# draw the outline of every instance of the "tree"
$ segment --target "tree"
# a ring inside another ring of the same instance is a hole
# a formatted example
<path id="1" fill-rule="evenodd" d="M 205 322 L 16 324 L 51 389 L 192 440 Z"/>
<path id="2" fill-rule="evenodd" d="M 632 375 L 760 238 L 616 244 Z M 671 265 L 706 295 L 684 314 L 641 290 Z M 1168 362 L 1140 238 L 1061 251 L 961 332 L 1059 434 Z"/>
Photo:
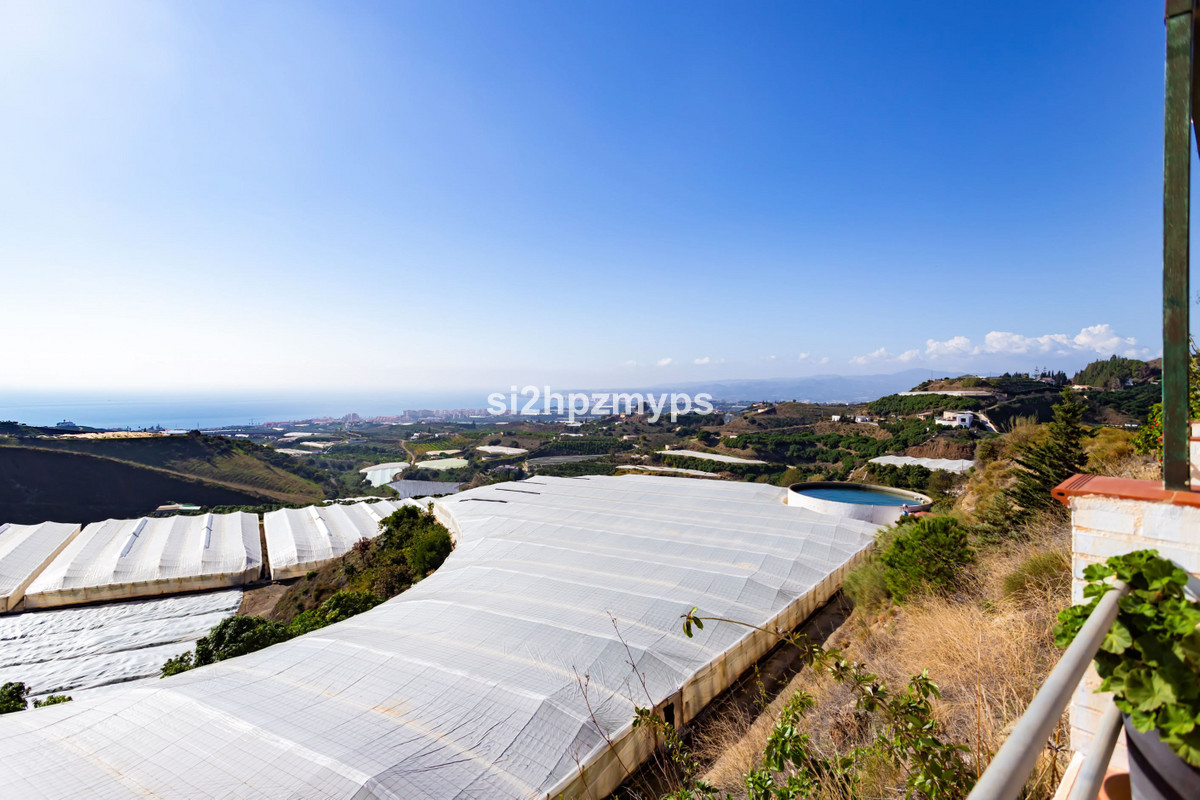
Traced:
<path id="1" fill-rule="evenodd" d="M 1051 492 L 1057 485 L 1082 469 L 1086 459 L 1082 442 L 1091 434 L 1082 426 L 1082 417 L 1087 407 L 1069 390 L 1063 390 L 1061 402 L 1052 407 L 1053 419 L 1048 425 L 1047 435 L 1041 439 L 1031 440 L 1020 447 L 1016 459 L 1016 481 L 1008 491 L 1009 497 L 1018 508 L 1020 516 L 1027 516 L 1030 512 L 1060 508 Z"/>

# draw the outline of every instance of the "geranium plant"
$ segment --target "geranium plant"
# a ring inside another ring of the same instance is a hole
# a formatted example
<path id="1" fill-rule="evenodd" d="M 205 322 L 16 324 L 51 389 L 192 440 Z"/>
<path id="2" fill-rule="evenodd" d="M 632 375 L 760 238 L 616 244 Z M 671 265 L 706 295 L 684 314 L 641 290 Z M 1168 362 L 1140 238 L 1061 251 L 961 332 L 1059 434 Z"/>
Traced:
<path id="1" fill-rule="evenodd" d="M 1184 589 L 1188 581 L 1188 574 L 1154 550 L 1141 550 L 1085 568 L 1084 577 L 1089 581 L 1083 593 L 1089 602 L 1061 611 L 1055 631 L 1056 644 L 1064 648 L 1073 640 L 1103 595 L 1114 588 L 1106 580 L 1113 577 L 1129 585 L 1129 592 L 1119 600 L 1119 614 L 1096 655 L 1095 664 L 1102 681 L 1099 691 L 1113 692 L 1115 705 L 1130 717 L 1131 724 L 1143 733 L 1156 729 L 1161 740 L 1188 764 L 1200 768 L 1200 604 L 1186 598 Z"/>

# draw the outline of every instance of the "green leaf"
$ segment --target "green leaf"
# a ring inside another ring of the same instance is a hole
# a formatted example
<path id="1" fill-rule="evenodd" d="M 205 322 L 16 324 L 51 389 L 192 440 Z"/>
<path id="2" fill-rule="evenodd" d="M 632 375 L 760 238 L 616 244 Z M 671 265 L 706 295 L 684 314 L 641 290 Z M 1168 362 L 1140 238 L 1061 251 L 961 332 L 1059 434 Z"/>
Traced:
<path id="1" fill-rule="evenodd" d="M 1189 733 L 1196 728 L 1197 721 L 1191 710 L 1185 706 L 1177 705 L 1169 705 L 1159 709 L 1156 717 L 1157 727 L 1163 732 L 1178 736 Z"/>
<path id="2" fill-rule="evenodd" d="M 1107 652 L 1118 654 L 1122 653 L 1133 644 L 1133 637 L 1128 627 L 1118 619 L 1109 630 L 1104 639 L 1101 645 L 1101 649 Z"/>

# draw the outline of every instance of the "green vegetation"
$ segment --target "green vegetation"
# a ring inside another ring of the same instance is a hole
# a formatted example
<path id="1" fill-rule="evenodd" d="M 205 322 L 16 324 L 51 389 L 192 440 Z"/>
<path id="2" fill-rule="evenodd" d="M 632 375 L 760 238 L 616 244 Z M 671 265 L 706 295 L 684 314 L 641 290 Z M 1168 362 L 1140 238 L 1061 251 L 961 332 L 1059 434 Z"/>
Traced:
<path id="1" fill-rule="evenodd" d="M 1111 390 L 1119 389 L 1128 380 L 1144 382 L 1159 374 L 1160 370 L 1141 360 L 1114 355 L 1106 360 L 1098 360 L 1090 363 L 1077 373 L 1072 380 L 1073 384 L 1090 386 Z"/>
<path id="2" fill-rule="evenodd" d="M 916 518 L 902 518 L 897 526 L 883 529 L 876 536 L 874 549 L 868 554 L 866 559 L 847 574 L 843 584 L 843 590 L 855 605 L 864 609 L 878 607 L 891 598 L 885 577 L 886 569 L 879 556 L 888 550 L 901 529 L 914 522 Z"/>
<path id="3" fill-rule="evenodd" d="M 21 682 L 9 682 L 0 687 L 0 714 L 22 711 L 27 708 L 26 699 L 27 689 L 25 684 Z"/>
<path id="4" fill-rule="evenodd" d="M 714 474 L 721 473 L 731 475 L 743 480 L 768 479 L 783 472 L 782 466 L 777 464 L 751 464 L 722 462 L 690 456 L 679 455 L 668 453 L 656 454 L 656 460 L 667 466 L 674 468 L 696 470 L 702 472 Z"/>
<path id="5" fill-rule="evenodd" d="M 867 404 L 868 411 L 881 416 L 908 416 L 930 411 L 965 410 L 963 411 L 978 410 L 985 405 L 980 399 L 971 397 L 961 397 L 950 395 L 937 394 L 912 396 L 892 395 L 882 397 Z"/>
<path id="6" fill-rule="evenodd" d="M 27 706 L 26 696 L 29 691 L 23 682 L 9 682 L 0 687 L 0 714 L 26 710 Z M 33 707 L 38 708 L 72 701 L 72 697 L 64 695 L 49 695 L 42 699 L 34 700 Z"/>
<path id="7" fill-rule="evenodd" d="M 614 475 L 618 471 L 615 464 L 607 460 L 590 460 L 540 466 L 537 469 L 537 474 L 542 475 L 560 477 L 578 477 L 592 475 Z"/>
<path id="8" fill-rule="evenodd" d="M 933 471 L 919 465 L 910 464 L 899 466 L 873 463 L 867 465 L 867 482 L 877 485 L 919 491 L 924 491 L 934 475 Z"/>
<path id="9" fill-rule="evenodd" d="M 136 517 L 151 512 L 160 504 L 182 500 L 207 506 L 254 504 L 266 501 L 260 495 L 183 475 L 94 456 L 36 448 L 0 446 L 0 520 L 16 523 L 36 523 L 53 519 L 85 523 L 111 518 Z"/>
<path id="10" fill-rule="evenodd" d="M 162 668 L 162 676 L 166 677 L 195 668 L 256 651 L 290 638 L 287 628 L 277 623 L 257 617 L 234 616 L 224 619 L 205 636 L 197 641 L 194 652 L 188 652 L 168 660 Z"/>
<path id="11" fill-rule="evenodd" d="M 1138 453 L 1155 455 L 1161 463 L 1162 457 L 1162 403 L 1158 402 L 1151 407 L 1147 417 L 1147 421 L 1139 430 L 1134 445 Z M 1190 420 L 1200 419 L 1200 353 L 1193 338 L 1190 343 L 1191 350 L 1188 366 L 1188 400 Z"/>
<path id="12" fill-rule="evenodd" d="M 1146 421 L 1153 406 L 1161 402 L 1161 385 L 1144 383 L 1112 391 L 1094 391 L 1088 393 L 1087 398 L 1089 409 L 1093 415 L 1102 419 L 1100 412 L 1107 408 L 1141 422 Z"/>
<path id="13" fill-rule="evenodd" d="M 975 562 L 975 552 L 970 543 L 967 529 L 951 516 L 925 517 L 914 523 L 903 526 L 887 550 L 882 553 L 880 559 L 884 567 L 884 578 L 889 594 L 900 603 L 914 595 L 925 593 L 947 593 L 957 585 L 965 566 Z"/>
<path id="14" fill-rule="evenodd" d="M 1114 577 L 1131 587 L 1129 593 L 1119 601 L 1119 613 L 1095 657 L 1096 668 L 1103 681 L 1097 691 L 1114 693 L 1114 702 L 1140 732 L 1157 731 L 1160 738 L 1189 765 L 1200 768 L 1200 604 L 1185 598 L 1188 574 L 1150 549 L 1111 558 L 1104 564 L 1091 565 L 1085 569 L 1087 604 L 1068 608 L 1061 613 L 1055 633 L 1059 647 L 1066 647 L 1076 636 L 1104 594 L 1113 589 L 1105 580 Z"/>
<path id="15" fill-rule="evenodd" d="M 205 636 L 198 640 L 194 650 L 169 659 L 161 668 L 161 678 L 231 658 L 251 653 L 337 622 L 378 605 L 383 600 L 371 594 L 351 592 L 337 592 L 316 609 L 307 610 L 299 615 L 288 625 L 259 617 L 247 616 L 235 616 L 224 619 Z"/>
<path id="16" fill-rule="evenodd" d="M 889 453 L 902 451 L 909 447 L 926 442 L 939 433 L 939 425 L 920 419 L 902 419 L 893 422 L 880 424 L 876 437 L 866 435 L 854 427 L 848 427 L 845 432 L 818 433 L 813 430 L 786 432 L 762 432 L 740 433 L 736 439 L 726 438 L 722 442 L 731 449 L 749 450 L 760 459 L 779 464 L 820 466 L 812 472 L 821 480 L 846 480 L 852 471 L 868 459 Z M 749 470 L 726 469 L 737 465 L 721 465 L 721 470 L 740 476 L 755 476 L 768 473 L 780 473 L 779 466 Z M 712 471 L 712 461 L 700 468 Z"/>
<path id="17" fill-rule="evenodd" d="M 289 634 L 293 636 L 301 635 L 349 618 L 372 608 L 384 601 L 379 597 L 371 593 L 338 591 L 316 609 L 309 609 L 302 612 L 294 618 L 288 627 Z"/>
<path id="18" fill-rule="evenodd" d="M 448 531 L 429 513 L 407 504 L 382 520 L 380 535 L 373 539 L 362 538 L 341 559 L 309 573 L 291 586 L 280 599 L 270 617 L 236 616 L 225 619 L 197 642 L 194 650 L 168 660 L 161 669 L 164 677 L 255 651 L 357 615 L 400 593 L 442 564 L 451 551 L 452 542 Z"/>
<path id="19" fill-rule="evenodd" d="M 548 442 L 531 453 L 530 457 L 542 457 L 572 455 L 610 454 L 629 450 L 633 447 L 632 443 L 622 441 L 615 437 L 587 436 L 585 437 L 568 437 Z"/>
<path id="20" fill-rule="evenodd" d="M 1057 485 L 1082 469 L 1086 461 L 1082 443 L 1089 433 L 1082 425 L 1082 418 L 1085 408 L 1070 390 L 1063 390 L 1061 402 L 1053 407 L 1053 420 L 1048 426 L 1048 434 L 1043 438 L 1030 440 L 1019 448 L 1015 461 L 1018 467 L 1015 483 L 1006 493 L 1022 515 L 1038 510 L 1062 509 L 1051 493 Z"/>
<path id="21" fill-rule="evenodd" d="M 751 800 L 796 800 L 800 798 L 872 796 L 867 786 L 883 761 L 903 774 L 908 797 L 919 796 L 935 800 L 956 800 L 966 797 L 976 779 L 966 760 L 967 747 L 947 741 L 935 716 L 933 702 L 942 695 L 926 672 L 910 676 L 903 691 L 893 691 L 882 676 L 869 672 L 861 662 L 848 659 L 839 651 L 811 643 L 803 634 L 776 634 L 779 640 L 797 650 L 803 662 L 847 691 L 853 701 L 853 713 L 860 728 L 870 729 L 872 734 L 840 755 L 828 756 L 803 729 L 806 715 L 817 705 L 812 695 L 799 690 L 788 699 L 771 730 L 757 764 L 743 776 L 743 783 Z M 634 726 L 650 728 L 664 740 L 674 784 L 678 787 L 669 797 L 678 800 L 730 798 L 698 777 L 702 772 L 681 737 L 675 734 L 674 726 L 652 709 L 636 708 Z M 743 624 L 736 621 L 698 616 L 694 607 L 684 618 L 683 626 L 686 637 L 709 622 Z"/>
<path id="22" fill-rule="evenodd" d="M 277 603 L 271 618 L 287 623 L 305 610 L 317 608 L 339 591 L 371 594 L 385 600 L 403 591 L 442 563 L 452 548 L 449 532 L 427 511 L 406 504 L 381 522 L 381 534 L 373 539 L 362 539 L 341 559 L 323 566 L 308 577 L 291 585 Z"/>
<path id="23" fill-rule="evenodd" d="M 79 438 L 21 438 L 0 446 L 0 518 L 13 522 L 39 522 L 50 518 L 89 522 L 111 517 L 131 517 L 152 512 L 157 505 L 177 501 L 210 507 L 271 504 L 302 505 L 337 495 L 337 487 L 330 475 L 303 461 L 251 442 L 193 433 L 187 435 L 90 439 Z"/>
<path id="24" fill-rule="evenodd" d="M 185 436 L 97 439 L 41 439 L 25 444 L 49 450 L 78 453 L 160 469 L 258 495 L 277 502 L 300 502 L 325 499 L 333 488 L 329 475 L 306 461 L 245 440 L 207 435 L 193 431 Z"/>

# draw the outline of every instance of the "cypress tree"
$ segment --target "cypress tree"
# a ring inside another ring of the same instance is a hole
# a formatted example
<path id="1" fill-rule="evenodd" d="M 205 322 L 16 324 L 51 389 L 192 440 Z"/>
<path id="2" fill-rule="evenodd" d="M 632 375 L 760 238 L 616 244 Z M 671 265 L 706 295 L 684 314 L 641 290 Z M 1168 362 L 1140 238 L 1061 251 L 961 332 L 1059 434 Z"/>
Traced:
<path id="1" fill-rule="evenodd" d="M 1086 459 L 1083 449 L 1083 441 L 1091 434 L 1082 426 L 1082 417 L 1086 407 L 1070 390 L 1063 390 L 1061 402 L 1053 407 L 1053 419 L 1048 425 L 1048 435 L 1042 440 L 1024 444 L 1015 460 L 1018 467 L 1016 481 L 1008 491 L 1009 496 L 1025 516 L 1034 511 L 1060 508 L 1050 491 L 1069 476 L 1081 471 Z"/>

